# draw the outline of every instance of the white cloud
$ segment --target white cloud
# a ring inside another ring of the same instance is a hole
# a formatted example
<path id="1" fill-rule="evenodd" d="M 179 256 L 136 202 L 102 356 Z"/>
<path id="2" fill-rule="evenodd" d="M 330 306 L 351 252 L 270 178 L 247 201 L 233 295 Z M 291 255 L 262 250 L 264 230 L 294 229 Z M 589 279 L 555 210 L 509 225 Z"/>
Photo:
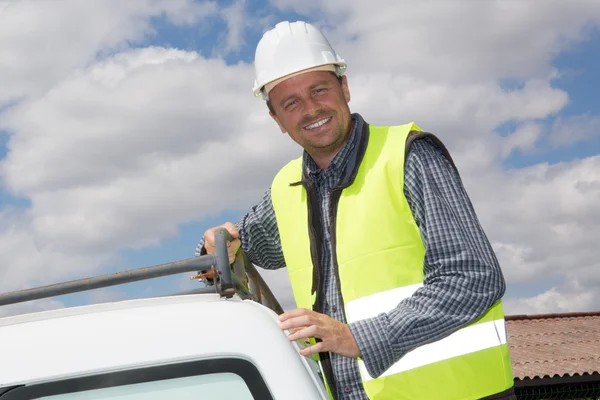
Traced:
<path id="1" fill-rule="evenodd" d="M 581 312 L 597 310 L 600 299 L 596 291 L 592 291 L 576 292 L 567 294 L 559 292 L 555 287 L 545 292 L 529 298 L 513 299 L 506 301 L 505 307 L 511 310 L 513 314 L 543 314 L 561 312 L 571 312 L 574 310 Z"/>
<path id="2" fill-rule="evenodd" d="M 56 300 L 50 299 L 43 299 L 28 302 L 13 304 L 5 306 L 0 307 L 0 318 L 2 318 L 17 315 L 34 313 L 57 309 L 64 308 L 64 304 Z"/>
<path id="3" fill-rule="evenodd" d="M 80 278 L 86 277 L 88 273 L 98 270 L 105 263 L 118 261 L 112 254 L 103 252 L 64 252 L 48 246 L 42 245 L 30 228 L 32 222 L 28 215 L 14 210 L 5 210 L 0 215 L 0 251 L 3 261 L 0 271 L 0 292 L 24 289 L 34 286 L 40 286 L 55 283 L 57 279 L 63 279 L 71 274 L 76 275 Z"/>
<path id="4" fill-rule="evenodd" d="M 227 208 L 244 207 L 246 198 L 259 199 L 277 165 L 283 165 L 293 148 L 274 128 L 268 129 L 266 107 L 253 98 L 237 95 L 248 89 L 246 84 L 250 77 L 250 67 L 242 64 L 228 67 L 219 60 L 206 60 L 193 53 L 159 48 L 148 48 L 123 53 L 95 65 L 55 87 L 43 97 L 16 107 L 5 115 L 3 126 L 16 134 L 10 144 L 11 151 L 0 167 L 7 188 L 31 199 L 32 229 L 40 243 L 64 251 L 107 251 L 123 246 L 140 246 L 156 243 L 160 238 L 175 233 L 176 224 L 211 214 L 216 206 Z M 254 169 L 240 169 L 240 165 L 254 165 Z M 289 151 L 275 156 L 277 149 Z"/>
<path id="5" fill-rule="evenodd" d="M 396 124 L 405 121 L 413 120 L 424 129 L 436 133 L 450 146 L 457 145 L 471 146 L 471 140 L 480 140 L 487 136 L 493 139 L 491 135 L 496 126 L 507 120 L 526 121 L 534 119 L 541 119 L 558 112 L 568 103 L 568 94 L 558 89 L 552 88 L 548 81 L 538 80 L 528 81 L 521 90 L 506 92 L 493 82 L 482 84 L 466 84 L 456 85 L 436 83 L 400 72 L 396 74 L 373 74 L 361 73 L 349 78 L 349 83 L 352 94 L 351 106 L 353 110 L 360 111 L 367 118 L 383 124 Z"/>
<path id="6" fill-rule="evenodd" d="M 103 289 L 99 289 L 89 292 L 89 302 L 93 304 L 100 303 L 112 302 L 116 302 L 131 299 L 123 290 L 112 288 L 105 288 Z"/>
<path id="7" fill-rule="evenodd" d="M 585 141 L 591 138 L 600 136 L 600 116 L 583 115 L 579 115 L 568 118 L 558 118 L 553 125 L 550 135 L 551 143 L 555 146 L 563 146 L 579 142 Z"/>
<path id="8" fill-rule="evenodd" d="M 42 95 L 59 81 L 66 78 L 82 67 L 94 62 L 98 54 L 123 50 L 131 42 L 141 41 L 156 32 L 148 19 L 164 16 L 173 23 L 180 24 L 196 23 L 205 17 L 216 14 L 218 10 L 215 2 L 196 2 L 192 0 L 139 0 L 131 1 L 111 0 L 91 1 L 67 0 L 45 1 L 20 0 L 5 3 L 0 16 L 0 64 L 0 102 L 14 101 L 28 95 Z"/>
<path id="9" fill-rule="evenodd" d="M 586 159 L 552 165 L 542 164 L 506 173 L 498 171 L 488 174 L 481 174 L 467 184 L 483 225 L 496 250 L 508 281 L 532 284 L 539 278 L 560 277 L 570 286 L 562 286 L 555 289 L 564 303 L 572 298 L 571 309 L 577 311 L 582 305 L 581 294 L 597 292 L 600 285 L 600 264 L 596 238 L 600 236 L 600 204 L 597 200 L 600 196 L 600 155 Z M 600 307 L 599 297 L 586 296 L 590 303 L 586 307 Z M 559 304 L 546 301 L 544 307 Z M 510 305 L 523 305 L 511 301 Z M 576 285 L 578 290 L 568 289 Z M 554 308 L 558 312 L 564 308 Z"/>
<path id="10" fill-rule="evenodd" d="M 536 1 L 508 1 L 495 0 L 482 2 L 433 0 L 417 1 L 377 0 L 367 2 L 335 0 L 324 2 L 313 0 L 299 2 L 292 0 L 270 0 L 275 5 L 288 10 L 293 9 L 310 19 L 318 19 L 340 54 L 350 62 L 349 73 L 362 72 L 402 73 L 443 84 L 482 82 L 507 77 L 527 79 L 550 75 L 555 70 L 550 64 L 555 55 L 588 36 L 600 19 L 600 3 L 593 0 L 564 1 L 547 0 L 542 9 Z"/>
<path id="11" fill-rule="evenodd" d="M 515 150 L 519 150 L 524 153 L 528 153 L 528 150 L 534 149 L 536 144 L 542 133 L 542 125 L 538 123 L 527 122 L 519 127 L 513 132 L 508 135 L 504 141 L 504 147 L 502 150 L 502 156 L 506 157 L 511 154 Z"/>
<path id="12" fill-rule="evenodd" d="M 9 6 L 10 2 L 10 0 L 3 0 L 5 1 L 0 1 L 0 14 Z"/>
<path id="13" fill-rule="evenodd" d="M 221 11 L 222 18 L 224 19 L 227 26 L 226 36 L 224 48 L 222 51 L 223 53 L 238 52 L 244 43 L 245 31 L 253 21 L 248 16 L 246 12 L 246 0 L 239 0 L 224 8 Z"/>
<path id="14" fill-rule="evenodd" d="M 218 12 L 214 3 L 147 1 L 132 2 L 62 3 L 58 6 L 9 5 L 0 16 L 0 39 L 10 33 L 14 40 L 0 40 L 0 54 L 14 54 L 14 62 L 0 71 L 1 100 L 29 96 L 0 115 L 0 128 L 10 131 L 9 153 L 0 165 L 4 188 L 31 201 L 31 207 L 23 213 L 5 213 L 0 232 L 0 253 L 7 262 L 0 270 L 3 291 L 71 275 L 85 276 L 118 259 L 112 258 L 116 249 L 149 246 L 175 233 L 179 223 L 196 221 L 223 210 L 244 209 L 258 201 L 278 169 L 300 150 L 271 121 L 264 104 L 252 97 L 253 67 L 245 64 L 227 65 L 218 58 L 207 59 L 196 53 L 159 47 L 127 49 L 127 43 L 154 32 L 148 18 L 166 13 L 176 23 L 192 23 Z M 600 286 L 599 254 L 594 238 L 599 237 L 600 157 L 553 165 L 542 164 L 523 169 L 504 171 L 498 165 L 512 150 L 535 151 L 540 135 L 539 120 L 558 114 L 569 103 L 569 94 L 552 86 L 552 79 L 560 73 L 550 64 L 553 56 L 586 36 L 585 26 L 600 21 L 600 5 L 596 2 L 555 2 L 541 10 L 531 2 L 393 2 L 290 2 L 279 0 L 278 5 L 320 11 L 320 19 L 327 23 L 329 39 L 350 64 L 351 108 L 376 124 L 391 124 L 413 121 L 440 136 L 452 152 L 486 231 L 495 247 L 510 282 L 530 282 L 541 276 L 563 276 L 566 283 L 541 297 L 511 301 L 508 307 L 556 310 L 600 306 L 596 296 L 578 297 L 578 293 L 591 293 Z M 238 2 L 220 13 L 228 20 L 228 50 L 235 52 L 243 43 L 245 2 Z M 285 271 L 265 271 L 263 275 L 281 296 L 285 307 L 293 306 Z M 493 132 L 497 126 L 509 120 L 519 123 L 520 128 L 504 139 Z M 576 122 L 588 132 L 582 140 L 597 131 L 594 117 Z M 505 78 L 523 79 L 523 83 L 508 91 L 499 83 Z M 553 128 L 558 141 L 572 125 L 572 120 Z M 96 60 L 96 53 L 116 52 Z M 30 34 L 22 26 L 36 26 Z M 10 9 L 12 22 L 4 24 Z"/>

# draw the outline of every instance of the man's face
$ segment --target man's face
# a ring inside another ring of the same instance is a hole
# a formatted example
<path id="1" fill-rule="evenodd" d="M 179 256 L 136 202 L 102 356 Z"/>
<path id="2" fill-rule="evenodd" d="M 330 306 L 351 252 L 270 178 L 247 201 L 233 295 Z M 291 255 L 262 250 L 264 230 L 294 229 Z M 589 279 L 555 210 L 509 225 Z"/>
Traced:
<path id="1" fill-rule="evenodd" d="M 303 147 L 312 155 L 328 155 L 337 153 L 344 143 L 350 130 L 351 116 L 348 104 L 350 96 L 345 75 L 341 85 L 334 74 L 328 71 L 314 71 L 292 77 L 276 85 L 269 93 L 269 98 L 275 113 L 270 114 L 277 123 L 283 133 L 288 132 L 291 138 Z"/>

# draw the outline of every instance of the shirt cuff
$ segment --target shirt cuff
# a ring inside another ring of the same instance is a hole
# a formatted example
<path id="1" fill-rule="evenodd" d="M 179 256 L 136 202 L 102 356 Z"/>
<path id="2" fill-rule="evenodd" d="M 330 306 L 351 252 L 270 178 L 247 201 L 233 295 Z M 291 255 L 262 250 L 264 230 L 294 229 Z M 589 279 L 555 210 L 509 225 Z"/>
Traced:
<path id="1" fill-rule="evenodd" d="M 368 372 L 371 377 L 376 378 L 392 366 L 395 360 L 392 346 L 386 330 L 387 323 L 385 313 L 379 316 L 367 319 L 360 320 L 349 324 L 350 330 L 358 346 L 360 353 L 360 358 L 364 363 Z"/>

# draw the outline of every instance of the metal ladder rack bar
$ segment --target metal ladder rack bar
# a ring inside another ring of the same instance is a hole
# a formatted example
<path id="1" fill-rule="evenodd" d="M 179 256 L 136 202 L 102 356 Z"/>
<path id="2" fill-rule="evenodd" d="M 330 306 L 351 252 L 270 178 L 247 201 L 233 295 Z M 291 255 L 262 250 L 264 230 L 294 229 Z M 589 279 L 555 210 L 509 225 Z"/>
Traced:
<path id="1" fill-rule="evenodd" d="M 27 289 L 0 294 L 0 306 L 18 303 L 106 287 L 186 272 L 208 269 L 212 266 L 216 267 L 219 277 L 219 285 L 211 290 L 227 297 L 235 294 L 228 257 L 226 241 L 232 239 L 228 231 L 220 228 L 215 234 L 215 244 L 216 250 L 214 255 L 207 255 L 179 261 L 131 270 L 71 281 L 34 288 Z"/>
<path id="2" fill-rule="evenodd" d="M 202 268 L 209 267 L 214 264 L 214 256 L 208 256 L 208 258 L 186 260 L 121 272 L 77 280 L 45 286 L 0 294 L 0 306 L 68 294 L 128 283 L 180 273 L 195 271 Z"/>
<path id="3" fill-rule="evenodd" d="M 242 256 L 245 269 L 249 279 L 249 287 L 251 292 L 256 294 L 257 298 L 256 301 L 268 307 L 279 315 L 283 313 L 284 311 L 277 299 L 272 292 L 270 288 L 254 266 L 247 258 L 247 257 L 244 253 Z"/>

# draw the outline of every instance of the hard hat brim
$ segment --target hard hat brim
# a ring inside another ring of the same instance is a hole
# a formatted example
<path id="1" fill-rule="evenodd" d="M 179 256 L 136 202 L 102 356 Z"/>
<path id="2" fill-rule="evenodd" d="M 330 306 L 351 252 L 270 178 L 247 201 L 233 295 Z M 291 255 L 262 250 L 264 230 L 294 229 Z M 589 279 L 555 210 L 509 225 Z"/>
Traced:
<path id="1" fill-rule="evenodd" d="M 282 77 L 266 83 L 259 87 L 255 87 L 254 92 L 255 97 L 261 97 L 266 100 L 268 100 L 268 93 L 278 84 L 286 80 L 298 75 L 311 72 L 318 71 L 329 71 L 333 72 L 338 76 L 344 75 L 347 66 L 343 63 L 334 64 L 330 63 L 317 66 L 305 69 L 286 75 Z"/>
<path id="2" fill-rule="evenodd" d="M 303 74 L 311 72 L 320 71 L 328 71 L 335 72 L 338 70 L 334 64 L 326 64 L 310 68 L 293 73 L 280 78 L 266 84 L 265 83 L 264 89 L 267 95 L 276 85 L 282 82 L 293 77 Z"/>

